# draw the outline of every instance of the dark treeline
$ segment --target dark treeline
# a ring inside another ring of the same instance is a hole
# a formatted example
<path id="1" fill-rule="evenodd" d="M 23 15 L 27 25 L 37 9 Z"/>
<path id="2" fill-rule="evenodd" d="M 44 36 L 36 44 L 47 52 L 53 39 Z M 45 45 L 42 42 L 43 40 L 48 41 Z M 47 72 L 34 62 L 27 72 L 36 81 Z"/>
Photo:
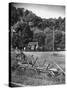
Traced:
<path id="1" fill-rule="evenodd" d="M 22 49 L 27 46 L 29 42 L 38 42 L 39 47 L 43 47 L 40 49 L 45 50 L 53 50 L 53 44 L 54 42 L 54 50 L 58 50 L 56 49 L 60 48 L 60 50 L 65 50 L 65 18 L 63 18 L 59 17 L 58 19 L 54 18 L 50 18 L 48 19 L 39 17 L 32 12 L 28 10 L 26 10 L 23 8 L 15 8 L 12 3 L 11 6 L 9 13 L 10 11 L 11 15 L 10 19 L 9 28 L 10 28 L 12 37 L 11 36 L 12 47 L 14 48 L 19 47 L 17 48 Z M 54 31 L 54 37 L 53 36 L 53 29 Z M 54 41 L 53 41 L 53 37 L 54 39 Z"/>

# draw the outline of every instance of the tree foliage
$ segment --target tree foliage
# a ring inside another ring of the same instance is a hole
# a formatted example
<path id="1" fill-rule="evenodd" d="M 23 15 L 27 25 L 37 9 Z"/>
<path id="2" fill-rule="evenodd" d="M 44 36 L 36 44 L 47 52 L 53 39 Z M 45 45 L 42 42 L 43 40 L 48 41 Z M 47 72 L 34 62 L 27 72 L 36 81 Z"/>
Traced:
<path id="1" fill-rule="evenodd" d="M 17 27 L 15 28 L 16 32 L 14 33 L 16 33 L 13 37 L 12 41 L 13 43 L 12 44 L 14 48 L 18 47 L 19 49 L 23 48 L 27 43 L 28 45 L 28 42 L 32 41 L 33 35 L 33 33 L 30 29 L 28 25 L 24 23 L 22 24 L 23 23 L 18 23 Z"/>
<path id="2" fill-rule="evenodd" d="M 15 8 L 12 3 L 11 6 L 10 11 L 11 15 L 10 19 L 11 18 L 10 22 L 9 27 L 12 27 L 12 25 L 15 30 L 16 31 L 14 35 L 13 36 L 12 42 L 14 49 L 17 45 L 18 48 L 22 48 L 26 45 L 31 41 L 38 41 L 39 45 L 40 46 L 44 46 L 49 49 L 50 48 L 54 47 L 53 46 L 53 29 L 54 27 L 55 36 L 54 34 L 55 40 L 54 39 L 55 49 L 57 49 L 59 47 L 65 48 L 65 18 L 58 17 L 57 19 L 55 18 L 50 18 L 48 19 L 39 17 L 32 12 L 33 11 L 26 10 L 23 8 Z M 27 23 L 32 22 L 33 24 L 33 28 L 34 28 L 32 32 L 32 29 L 29 27 L 31 26 Z M 38 33 L 34 33 L 36 29 L 35 28 L 36 26 L 39 30 L 38 31 Z M 39 32 L 40 30 L 43 32 Z"/>

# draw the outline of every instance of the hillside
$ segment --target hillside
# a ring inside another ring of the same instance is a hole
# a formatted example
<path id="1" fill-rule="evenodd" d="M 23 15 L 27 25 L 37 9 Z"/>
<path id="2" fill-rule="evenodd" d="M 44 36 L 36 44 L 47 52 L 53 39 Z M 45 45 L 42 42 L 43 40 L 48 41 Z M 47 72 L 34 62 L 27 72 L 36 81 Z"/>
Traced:
<path id="1" fill-rule="evenodd" d="M 10 14 L 11 12 L 10 19 L 11 17 L 10 21 L 9 26 L 10 31 L 12 26 L 13 29 L 12 30 L 14 29 L 18 36 L 19 34 L 21 38 L 21 34 L 18 33 L 22 33 L 20 32 L 24 33 L 27 35 L 27 33 L 25 32 L 29 32 L 27 31 L 28 30 L 24 31 L 25 29 L 23 29 L 27 26 L 26 25 L 30 27 L 28 27 L 31 32 L 28 33 L 33 33 L 33 37 L 30 37 L 30 41 L 27 40 L 28 38 L 26 39 L 27 36 L 25 36 L 26 41 L 27 41 L 27 43 L 25 42 L 24 46 L 26 46 L 26 44 L 31 41 L 35 41 L 34 40 L 42 44 L 39 44 L 40 47 L 44 47 L 45 46 L 48 50 L 52 50 L 53 48 L 53 42 L 55 43 L 55 50 L 57 50 L 57 48 L 61 48 L 61 50 L 65 50 L 65 18 L 63 18 L 59 17 L 58 19 L 54 18 L 50 18 L 48 19 L 39 17 L 31 11 L 27 10 L 23 8 L 15 8 L 11 3 Z M 53 39 L 53 29 L 55 34 L 54 37 L 55 37 L 54 42 Z M 14 34 L 13 36 L 14 38 L 16 34 Z M 24 43 L 23 42 L 23 41 L 20 40 L 20 42 Z M 44 34 L 39 34 L 42 33 Z M 17 31 L 21 31 L 19 32 Z M 23 40 L 23 37 L 22 38 Z"/>

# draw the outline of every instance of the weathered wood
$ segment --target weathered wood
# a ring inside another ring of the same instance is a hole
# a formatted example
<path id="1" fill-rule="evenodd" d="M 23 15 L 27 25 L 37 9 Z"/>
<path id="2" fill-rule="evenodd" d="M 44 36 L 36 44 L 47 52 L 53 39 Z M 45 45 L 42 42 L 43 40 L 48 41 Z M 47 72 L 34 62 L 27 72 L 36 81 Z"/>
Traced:
<path id="1" fill-rule="evenodd" d="M 54 62 L 55 65 L 65 74 L 65 73 L 61 67 L 56 63 Z"/>

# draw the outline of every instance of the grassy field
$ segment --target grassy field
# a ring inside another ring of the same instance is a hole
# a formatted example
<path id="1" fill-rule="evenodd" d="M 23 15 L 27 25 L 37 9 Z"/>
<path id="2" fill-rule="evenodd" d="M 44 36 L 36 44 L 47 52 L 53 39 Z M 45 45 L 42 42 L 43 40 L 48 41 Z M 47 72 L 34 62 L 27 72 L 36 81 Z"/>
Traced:
<path id="1" fill-rule="evenodd" d="M 24 70 L 26 71 L 19 69 L 20 70 L 15 69 L 17 70 L 11 71 L 11 78 L 12 82 L 19 83 L 26 86 L 28 85 L 32 86 L 30 85 L 34 86 L 43 85 L 50 85 L 61 84 L 65 84 L 65 76 L 60 75 L 60 76 L 52 78 L 53 77 L 49 77 L 47 73 L 37 73 L 33 70 L 28 70 L 30 69 Z M 60 52 L 57 53 L 56 51 L 53 55 L 53 52 L 23 52 L 28 58 L 28 60 L 31 59 L 31 55 L 33 55 L 34 59 L 35 60 L 38 56 L 38 59 L 36 63 L 37 66 L 38 64 L 41 68 L 43 65 L 44 59 L 46 62 L 46 67 L 49 63 L 51 66 L 51 67 L 55 68 L 59 68 L 54 64 L 57 64 L 65 73 L 65 54 Z M 15 55 L 16 55 L 14 51 L 12 52 L 11 53 L 11 67 L 13 65 L 16 60 Z"/>

